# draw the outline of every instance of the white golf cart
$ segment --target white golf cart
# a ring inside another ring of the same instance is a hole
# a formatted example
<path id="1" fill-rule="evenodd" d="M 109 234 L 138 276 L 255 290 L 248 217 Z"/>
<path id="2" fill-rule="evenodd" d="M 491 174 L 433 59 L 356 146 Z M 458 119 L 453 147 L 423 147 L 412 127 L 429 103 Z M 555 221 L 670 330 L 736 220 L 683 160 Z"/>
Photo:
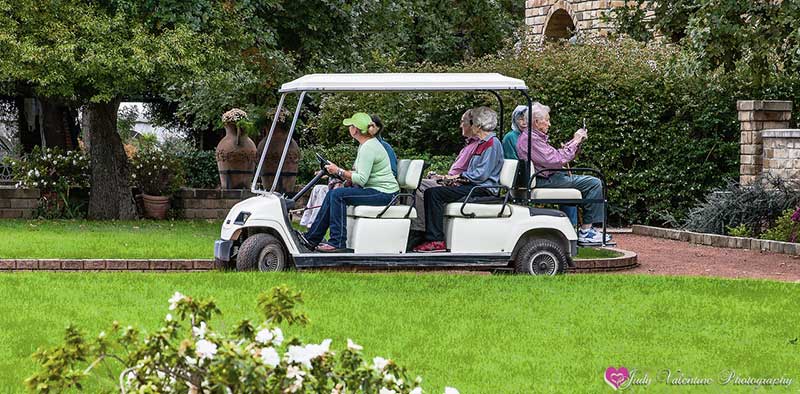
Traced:
<path id="1" fill-rule="evenodd" d="M 539 275 L 556 275 L 573 265 L 572 256 L 577 255 L 577 235 L 570 221 L 562 211 L 532 207 L 534 201 L 551 202 L 581 200 L 580 191 L 568 189 L 531 190 L 532 168 L 518 168 L 519 161 L 505 160 L 501 174 L 501 197 L 491 198 L 467 196 L 463 202 L 447 204 L 445 212 L 446 253 L 417 253 L 406 251 L 411 218 L 416 217 L 413 201 L 426 167 L 422 160 L 406 159 L 399 161 L 397 178 L 402 192 L 386 207 L 361 206 L 347 207 L 347 253 L 317 253 L 302 244 L 290 221 L 288 211 L 295 208 L 295 202 L 321 180 L 327 159 L 317 154 L 321 172 L 300 191 L 290 198 L 275 192 L 304 98 L 308 92 L 397 91 L 484 91 L 493 94 L 500 102 L 500 130 L 502 130 L 502 100 L 497 90 L 515 90 L 522 94 L 530 109 L 531 103 L 524 81 L 492 73 L 448 73 L 434 74 L 412 73 L 381 74 L 312 74 L 282 85 L 280 99 L 272 125 L 250 189 L 257 195 L 235 205 L 224 220 L 220 239 L 215 242 L 215 256 L 218 266 L 235 267 L 239 270 L 281 271 L 293 266 L 299 269 L 324 267 L 447 268 L 490 270 L 512 268 L 515 272 Z M 275 128 L 279 113 L 286 97 L 290 92 L 299 94 L 298 102 L 276 174 L 270 191 L 258 190 L 257 183 Z M 521 178 L 524 197 L 515 199 L 510 197 L 517 178 Z"/>

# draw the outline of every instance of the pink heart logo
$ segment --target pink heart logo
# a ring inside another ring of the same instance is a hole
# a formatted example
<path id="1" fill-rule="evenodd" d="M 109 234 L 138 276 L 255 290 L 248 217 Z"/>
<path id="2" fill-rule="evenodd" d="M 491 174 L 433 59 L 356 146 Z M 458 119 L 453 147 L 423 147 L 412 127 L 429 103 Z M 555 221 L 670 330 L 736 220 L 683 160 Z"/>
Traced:
<path id="1" fill-rule="evenodd" d="M 616 391 L 625 381 L 629 379 L 629 373 L 627 368 L 620 366 L 618 370 L 613 367 L 609 367 L 606 369 L 604 377 L 606 382 Z"/>

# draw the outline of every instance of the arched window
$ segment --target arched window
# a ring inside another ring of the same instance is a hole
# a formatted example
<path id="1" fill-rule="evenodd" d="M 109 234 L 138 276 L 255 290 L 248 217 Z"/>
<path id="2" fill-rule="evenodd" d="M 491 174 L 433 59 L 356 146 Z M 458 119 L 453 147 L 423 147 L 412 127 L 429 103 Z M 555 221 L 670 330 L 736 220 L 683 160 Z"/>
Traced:
<path id="1" fill-rule="evenodd" d="M 548 40 L 565 39 L 569 39 L 575 31 L 575 26 L 569 14 L 563 9 L 559 9 L 552 14 L 546 26 L 544 33 L 544 38 Z"/>

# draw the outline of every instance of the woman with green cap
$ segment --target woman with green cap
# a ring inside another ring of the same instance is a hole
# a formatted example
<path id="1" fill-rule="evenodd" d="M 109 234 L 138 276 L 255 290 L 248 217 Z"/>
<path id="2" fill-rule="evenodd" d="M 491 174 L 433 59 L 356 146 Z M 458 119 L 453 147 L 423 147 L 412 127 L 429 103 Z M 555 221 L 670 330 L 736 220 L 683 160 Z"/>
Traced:
<path id="1" fill-rule="evenodd" d="M 370 126 L 374 126 L 371 118 L 368 114 L 360 112 L 343 121 L 343 125 L 348 126 L 349 135 L 360 144 L 352 171 L 347 171 L 330 162 L 325 167 L 328 172 L 361 187 L 344 187 L 331 190 L 326 196 L 314 222 L 309 231 L 304 236 L 307 245 L 321 252 L 340 252 L 345 250 L 347 242 L 346 211 L 348 205 L 355 206 L 361 205 L 382 206 L 389 204 L 399 190 L 399 186 L 392 172 L 390 160 L 386 150 L 378 139 L 369 132 Z M 330 228 L 330 239 L 322 244 L 323 237 Z"/>

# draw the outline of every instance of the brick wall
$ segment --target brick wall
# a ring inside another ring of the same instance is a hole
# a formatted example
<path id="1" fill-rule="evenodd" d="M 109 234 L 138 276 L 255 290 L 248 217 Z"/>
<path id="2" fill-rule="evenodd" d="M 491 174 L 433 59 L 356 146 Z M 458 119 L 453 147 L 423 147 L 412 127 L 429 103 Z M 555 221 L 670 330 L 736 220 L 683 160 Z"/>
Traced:
<path id="1" fill-rule="evenodd" d="M 624 5 L 626 1 L 610 0 L 526 0 L 526 6 L 525 21 L 530 30 L 530 35 L 534 42 L 540 42 L 546 37 L 569 38 L 558 35 L 565 28 L 574 28 L 575 31 L 583 34 L 605 36 L 611 29 L 610 25 L 602 21 L 602 16 L 609 10 Z"/>
<path id="2" fill-rule="evenodd" d="M 764 172 L 768 172 L 787 178 L 800 179 L 800 157 L 796 157 L 800 148 L 800 130 L 789 130 L 793 106 L 791 101 L 763 100 L 742 100 L 737 102 L 738 118 L 740 122 L 740 184 L 748 184 L 753 182 L 755 178 Z"/>
<path id="3" fill-rule="evenodd" d="M 213 189 L 192 189 L 184 188 L 177 193 L 173 201 L 174 207 L 182 211 L 182 216 L 187 219 L 224 219 L 230 209 L 237 203 L 255 195 L 248 190 L 242 189 L 223 190 Z"/>
<path id="4" fill-rule="evenodd" d="M 38 204 L 38 200 L 40 196 L 39 190 L 35 189 L 0 188 L 0 219 L 27 218 L 32 217 Z"/>

